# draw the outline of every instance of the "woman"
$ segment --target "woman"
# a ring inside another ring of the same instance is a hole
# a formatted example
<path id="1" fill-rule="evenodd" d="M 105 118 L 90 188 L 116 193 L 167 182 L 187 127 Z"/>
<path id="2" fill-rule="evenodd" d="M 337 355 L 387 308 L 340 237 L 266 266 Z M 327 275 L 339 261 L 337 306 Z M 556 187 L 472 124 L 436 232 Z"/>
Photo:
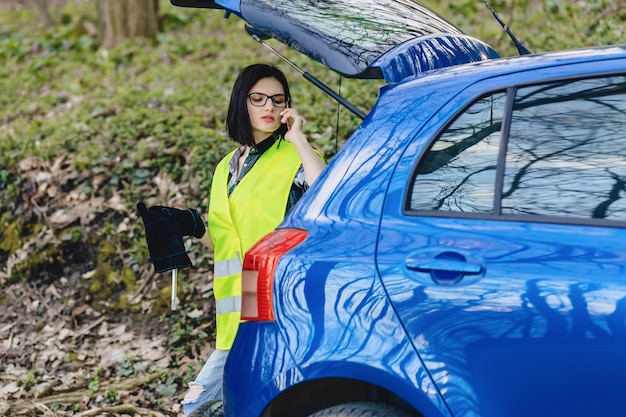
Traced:
<path id="1" fill-rule="evenodd" d="M 239 147 L 222 159 L 215 170 L 211 190 L 207 233 L 202 240 L 214 249 L 214 293 L 216 301 L 216 321 L 217 325 L 216 348 L 194 381 L 189 384 L 190 388 L 182 402 L 186 417 L 199 405 L 213 399 L 221 399 L 223 370 L 226 359 L 236 334 L 240 319 L 241 297 L 241 265 L 245 252 L 262 237 L 273 230 L 282 220 L 286 214 L 324 169 L 325 163 L 318 153 L 311 147 L 302 131 L 304 119 L 291 105 L 292 101 L 287 81 L 283 73 L 272 65 L 256 64 L 243 69 L 238 76 L 232 90 L 227 118 L 227 128 L 230 137 L 239 143 Z"/>

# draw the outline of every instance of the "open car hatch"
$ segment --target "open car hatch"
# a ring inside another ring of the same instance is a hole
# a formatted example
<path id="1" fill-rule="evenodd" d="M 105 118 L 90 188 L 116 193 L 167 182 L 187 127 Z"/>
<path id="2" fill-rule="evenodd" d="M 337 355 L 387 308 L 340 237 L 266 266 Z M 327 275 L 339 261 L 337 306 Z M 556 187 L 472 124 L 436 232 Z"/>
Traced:
<path id="1" fill-rule="evenodd" d="M 460 30 L 420 3 L 412 0 L 325 0 L 312 2 L 308 0 L 171 0 L 172 5 L 184 7 L 198 7 L 223 9 L 229 14 L 235 14 L 246 22 L 248 32 L 262 38 L 273 38 L 319 62 L 336 72 L 348 78 L 383 79 L 388 82 L 397 82 L 407 77 L 434 69 L 500 57 L 498 53 L 484 42 L 463 34 Z"/>

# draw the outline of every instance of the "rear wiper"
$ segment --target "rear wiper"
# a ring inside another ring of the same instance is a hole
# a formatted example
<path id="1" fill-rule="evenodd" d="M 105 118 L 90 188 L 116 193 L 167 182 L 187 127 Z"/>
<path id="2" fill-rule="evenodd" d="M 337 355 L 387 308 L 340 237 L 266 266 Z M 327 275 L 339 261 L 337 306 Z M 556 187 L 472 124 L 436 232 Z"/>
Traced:
<path id="1" fill-rule="evenodd" d="M 362 119 L 366 118 L 366 114 L 322 82 L 314 76 L 300 68 L 267 43 L 262 38 L 263 34 L 251 27 L 246 25 L 245 28 L 247 32 L 251 35 L 252 39 L 260 43 L 291 66 L 297 71 L 302 74 L 303 77 L 312 83 L 345 107 L 355 115 Z"/>

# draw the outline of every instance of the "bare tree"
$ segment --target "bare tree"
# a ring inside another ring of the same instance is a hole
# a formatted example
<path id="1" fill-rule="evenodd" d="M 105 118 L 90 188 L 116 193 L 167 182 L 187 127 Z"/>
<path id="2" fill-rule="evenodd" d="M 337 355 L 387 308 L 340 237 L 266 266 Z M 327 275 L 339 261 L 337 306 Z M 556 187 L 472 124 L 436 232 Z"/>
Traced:
<path id="1" fill-rule="evenodd" d="M 135 37 L 140 37 L 155 38 L 158 31 L 158 10 L 159 0 L 96 0 L 98 15 L 98 38 L 103 48 L 109 49 L 126 40 Z"/>

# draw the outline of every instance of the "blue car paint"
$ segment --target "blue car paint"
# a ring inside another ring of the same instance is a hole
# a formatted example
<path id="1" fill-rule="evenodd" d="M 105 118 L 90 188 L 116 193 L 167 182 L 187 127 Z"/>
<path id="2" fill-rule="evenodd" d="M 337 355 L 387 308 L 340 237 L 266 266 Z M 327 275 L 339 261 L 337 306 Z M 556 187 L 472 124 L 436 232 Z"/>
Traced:
<path id="1" fill-rule="evenodd" d="M 624 276 L 626 265 L 626 229 L 565 224 L 520 222 L 505 218 L 490 220 L 470 215 L 453 219 L 435 216 L 409 217 L 401 211 L 408 181 L 417 158 L 445 123 L 475 97 L 516 84 L 581 75 L 601 69 L 607 73 L 626 70 L 626 48 L 612 47 L 493 61 L 442 70 L 383 89 L 377 105 L 280 227 L 306 228 L 310 237 L 282 259 L 275 277 L 276 322 L 242 324 L 227 364 L 225 380 L 225 416 L 259 416 L 277 397 L 303 381 L 329 377 L 356 378 L 382 386 L 402 397 L 425 416 L 455 416 L 602 415 L 626 407 L 622 393 L 626 383 L 626 342 Z M 474 254 L 485 271 L 472 284 L 442 287 L 435 284 L 427 273 L 409 271 L 404 265 L 408 254 L 441 246 Z M 564 368 L 555 365 L 566 360 L 572 365 Z M 579 380 L 584 375 L 597 378 L 592 381 Z M 596 380 L 600 375 L 609 376 L 608 381 Z M 584 255 L 573 260 L 571 253 Z M 528 312 L 531 305 L 539 314 Z"/>
<path id="2" fill-rule="evenodd" d="M 601 415 L 626 405 L 622 392 L 626 384 L 626 362 L 623 358 L 626 344 L 621 325 L 612 330 L 606 320 L 626 298 L 623 284 L 626 261 L 626 231 L 565 225 L 542 225 L 514 222 L 474 220 L 452 222 L 435 217 L 388 224 L 383 217 L 380 248 L 377 259 L 383 281 L 407 331 L 454 415 L 506 416 L 549 415 Z M 415 249 L 443 245 L 448 252 L 462 249 L 479 252 L 485 259 L 486 274 L 480 281 L 452 287 L 436 285 L 426 272 L 407 271 L 403 267 L 405 255 Z M 580 380 L 581 375 L 591 376 L 595 374 L 605 375 L 607 385 Z M 621 249 L 598 252 L 596 248 L 605 246 Z M 606 311 L 606 302 L 617 307 L 614 311 Z M 555 245 L 565 235 L 567 243 Z M 401 230 L 402 239 L 392 242 Z M 604 398 L 597 403 L 588 398 Z M 567 361 L 572 367 L 562 366 Z M 566 354 L 572 358 L 557 357 Z"/>
<path id="3" fill-rule="evenodd" d="M 369 65 L 381 69 L 386 82 L 399 82 L 413 75 L 421 74 L 428 71 L 467 63 L 476 62 L 499 58 L 499 54 L 488 45 L 476 39 L 462 35 L 443 34 L 436 36 L 432 35 L 416 38 L 399 45 Z"/>
<path id="4" fill-rule="evenodd" d="M 233 384 L 225 384 L 223 393 L 230 415 L 245 416 L 261 415 L 266 406 L 274 400 L 282 390 L 302 382 L 304 378 L 301 373 L 288 350 L 283 338 L 279 335 L 278 330 L 273 322 L 263 322 L 259 323 L 241 323 L 237 338 L 254 342 L 254 345 L 248 345 L 244 342 L 230 351 L 225 371 L 230 381 L 237 381 Z M 242 388 L 246 389 L 246 401 L 239 401 Z"/>
<path id="5" fill-rule="evenodd" d="M 241 6 L 241 1 L 239 0 L 215 0 L 215 3 L 221 6 L 227 11 L 231 13 L 235 14 L 241 18 L 242 18 L 240 6 Z"/>
<path id="6" fill-rule="evenodd" d="M 621 394 L 626 386 L 626 336 L 624 322 L 626 251 L 626 230 L 602 227 L 523 223 L 501 218 L 491 221 L 466 216 L 466 220 L 431 217 L 410 218 L 401 214 L 402 200 L 415 160 L 404 156 L 394 173 L 381 223 L 377 261 L 383 281 L 411 339 L 417 341 L 416 348 L 425 362 L 446 365 L 438 372 L 436 366 L 428 366 L 454 415 L 506 416 L 549 415 L 600 415 L 626 408 L 626 398 Z M 436 286 L 430 274 L 410 271 L 402 267 L 413 251 L 436 248 L 441 244 L 449 251 L 471 250 L 486 258 L 483 266 L 487 273 L 477 282 L 470 275 L 456 287 Z M 607 73 L 626 69 L 622 48 L 620 58 L 572 66 L 559 61 L 560 66 L 541 72 L 540 79 L 579 76 L 598 71 L 598 64 Z M 537 81 L 539 73 L 527 72 L 505 75 L 474 84 L 458 97 L 466 101 L 490 90 L 504 89 L 509 85 Z M 419 154 L 440 127 L 432 126 L 405 150 L 405 155 Z M 455 114 L 462 107 L 455 101 L 439 111 L 445 116 Z M 581 380 L 582 375 L 609 377 L 600 384 L 598 379 Z M 549 298 L 560 299 L 564 304 L 560 309 L 550 305 Z M 528 312 L 530 305 L 542 313 L 538 318 Z M 529 387 L 533 387 L 532 396 L 528 397 Z M 607 311 L 607 303 L 615 308 Z"/>
<path id="7" fill-rule="evenodd" d="M 430 416 L 449 416 L 426 371 L 404 334 L 373 269 L 356 271 L 354 265 L 318 262 L 304 276 L 284 282 L 290 288 L 282 288 L 281 292 L 287 295 L 276 304 L 277 321 L 285 324 L 285 328 L 279 328 L 272 323 L 242 323 L 236 339 L 255 340 L 260 349 L 253 349 L 237 342 L 232 351 L 227 364 L 226 373 L 236 384 L 226 385 L 225 400 L 228 415 L 247 416 L 260 415 L 270 399 L 274 398 L 287 388 L 303 381 L 347 376 L 391 389 L 411 398 L 417 407 L 430 411 Z M 268 375 L 263 384 L 245 382 L 252 376 L 257 376 L 257 372 Z M 241 401 L 241 385 L 246 387 L 246 395 L 251 401 Z M 421 397 L 414 395 L 416 385 L 426 393 Z M 288 266 L 293 269 L 300 260 L 294 257 Z M 301 317 L 296 323 L 292 317 Z"/>

